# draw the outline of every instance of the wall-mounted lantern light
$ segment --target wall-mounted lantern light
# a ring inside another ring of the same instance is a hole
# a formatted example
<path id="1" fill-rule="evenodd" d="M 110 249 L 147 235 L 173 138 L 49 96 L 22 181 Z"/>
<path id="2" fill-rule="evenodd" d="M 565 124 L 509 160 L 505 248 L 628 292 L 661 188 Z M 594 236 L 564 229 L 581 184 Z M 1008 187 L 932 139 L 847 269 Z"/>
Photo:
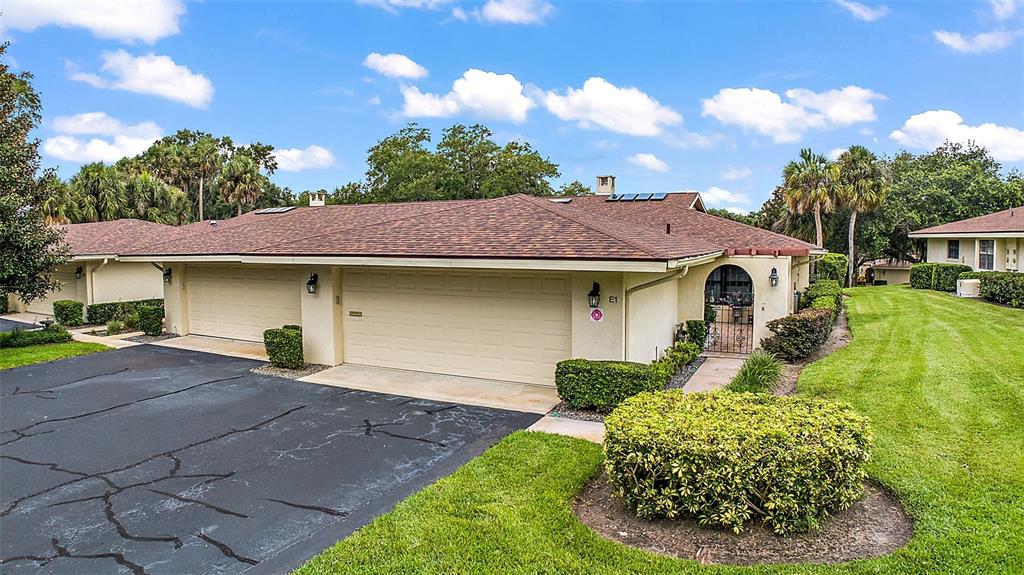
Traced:
<path id="1" fill-rule="evenodd" d="M 594 308 L 599 307 L 600 303 L 600 284 L 594 281 L 592 288 L 588 294 L 588 299 L 589 307 Z"/>
<path id="2" fill-rule="evenodd" d="M 306 289 L 309 294 L 314 294 L 317 292 L 318 282 L 318 276 L 315 272 L 309 276 L 309 278 L 306 283 Z"/>
<path id="3" fill-rule="evenodd" d="M 83 268 L 80 266 L 78 266 L 75 271 L 75 278 L 77 279 L 81 279 L 83 274 Z"/>
<path id="4" fill-rule="evenodd" d="M 770 284 L 773 288 L 774 287 L 778 286 L 779 282 L 779 275 L 777 269 L 773 267 L 769 276 Z"/>
<path id="5" fill-rule="evenodd" d="M 170 268 L 166 268 L 163 272 L 163 280 L 165 284 L 170 284 L 172 280 L 172 269 Z"/>

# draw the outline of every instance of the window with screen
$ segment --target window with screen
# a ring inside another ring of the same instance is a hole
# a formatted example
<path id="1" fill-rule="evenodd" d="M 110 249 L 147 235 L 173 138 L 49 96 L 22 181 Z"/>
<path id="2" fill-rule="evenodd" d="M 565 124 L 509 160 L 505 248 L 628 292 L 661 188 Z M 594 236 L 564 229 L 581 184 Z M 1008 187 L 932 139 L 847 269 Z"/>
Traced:
<path id="1" fill-rule="evenodd" d="M 985 270 L 994 270 L 994 240 L 981 240 L 979 246 L 979 268 Z"/>
<path id="2" fill-rule="evenodd" d="M 959 240 L 948 240 L 947 245 L 947 259 L 959 259 L 960 255 L 960 245 Z"/>

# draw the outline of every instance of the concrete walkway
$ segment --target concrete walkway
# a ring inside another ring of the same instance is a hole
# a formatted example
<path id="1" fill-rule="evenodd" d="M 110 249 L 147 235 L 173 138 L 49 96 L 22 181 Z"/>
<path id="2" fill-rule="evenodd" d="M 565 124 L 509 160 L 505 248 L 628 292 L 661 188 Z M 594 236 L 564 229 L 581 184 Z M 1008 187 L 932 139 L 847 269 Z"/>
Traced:
<path id="1" fill-rule="evenodd" d="M 542 414 L 546 413 L 560 402 L 556 391 L 553 387 L 457 376 L 348 364 L 343 364 L 299 379 L 300 381 L 432 400 Z"/>
<path id="2" fill-rule="evenodd" d="M 195 335 L 189 335 L 155 342 L 150 345 L 179 349 L 183 349 L 217 354 L 226 356 L 264 361 L 268 361 L 264 344 L 260 342 L 253 342 Z"/>
<path id="3" fill-rule="evenodd" d="M 687 392 L 703 392 L 712 391 L 723 388 L 729 383 L 739 370 L 745 360 L 745 357 L 731 357 L 711 356 L 706 358 L 703 363 L 687 382 L 682 389 Z"/>
<path id="4" fill-rule="evenodd" d="M 141 345 L 136 342 L 129 341 L 125 338 L 143 335 L 143 332 L 137 332 L 125 333 L 109 336 L 100 336 L 84 333 L 90 330 L 72 330 L 71 333 L 74 341 L 94 343 L 99 343 L 117 349 Z"/>
<path id="5" fill-rule="evenodd" d="M 605 429 L 603 422 L 586 421 L 562 417 L 556 417 L 547 415 L 529 427 L 528 431 L 538 431 L 568 436 L 586 440 L 599 444 L 603 442 Z"/>

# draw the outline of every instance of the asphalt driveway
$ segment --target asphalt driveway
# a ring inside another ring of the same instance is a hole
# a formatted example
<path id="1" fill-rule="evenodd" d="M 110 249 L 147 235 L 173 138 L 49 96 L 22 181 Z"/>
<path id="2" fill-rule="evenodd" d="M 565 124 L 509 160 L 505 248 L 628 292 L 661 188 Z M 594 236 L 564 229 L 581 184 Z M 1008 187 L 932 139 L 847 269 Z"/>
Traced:
<path id="1" fill-rule="evenodd" d="M 16 329 L 29 329 L 37 326 L 32 324 L 0 318 L 0 332 L 6 332 L 13 331 Z"/>
<path id="2" fill-rule="evenodd" d="M 259 362 L 154 346 L 140 346 L 0 372 L 0 560 L 4 573 L 278 573 L 285 572 L 388 509 L 402 498 L 450 472 L 510 432 L 531 425 L 538 415 L 436 402 L 311 384 L 253 374 L 248 370 Z"/>

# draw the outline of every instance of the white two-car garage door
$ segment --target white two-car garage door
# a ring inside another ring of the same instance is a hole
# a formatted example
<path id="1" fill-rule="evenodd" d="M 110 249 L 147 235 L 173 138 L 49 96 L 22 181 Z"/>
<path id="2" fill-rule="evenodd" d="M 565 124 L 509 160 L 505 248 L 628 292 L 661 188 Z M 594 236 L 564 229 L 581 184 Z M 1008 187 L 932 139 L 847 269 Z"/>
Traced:
<path id="1" fill-rule="evenodd" d="M 555 364 L 571 354 L 570 280 L 567 275 L 484 272 L 463 272 L 367 269 L 346 269 L 343 275 L 344 352 L 345 362 L 350 363 L 540 384 L 552 385 Z"/>
<path id="2" fill-rule="evenodd" d="M 189 329 L 191 334 L 205 335 L 253 341 L 262 341 L 264 330 L 301 322 L 300 297 L 304 287 L 297 271 L 285 269 L 237 267 L 211 267 L 189 266 L 186 285 L 188 307 Z"/>

